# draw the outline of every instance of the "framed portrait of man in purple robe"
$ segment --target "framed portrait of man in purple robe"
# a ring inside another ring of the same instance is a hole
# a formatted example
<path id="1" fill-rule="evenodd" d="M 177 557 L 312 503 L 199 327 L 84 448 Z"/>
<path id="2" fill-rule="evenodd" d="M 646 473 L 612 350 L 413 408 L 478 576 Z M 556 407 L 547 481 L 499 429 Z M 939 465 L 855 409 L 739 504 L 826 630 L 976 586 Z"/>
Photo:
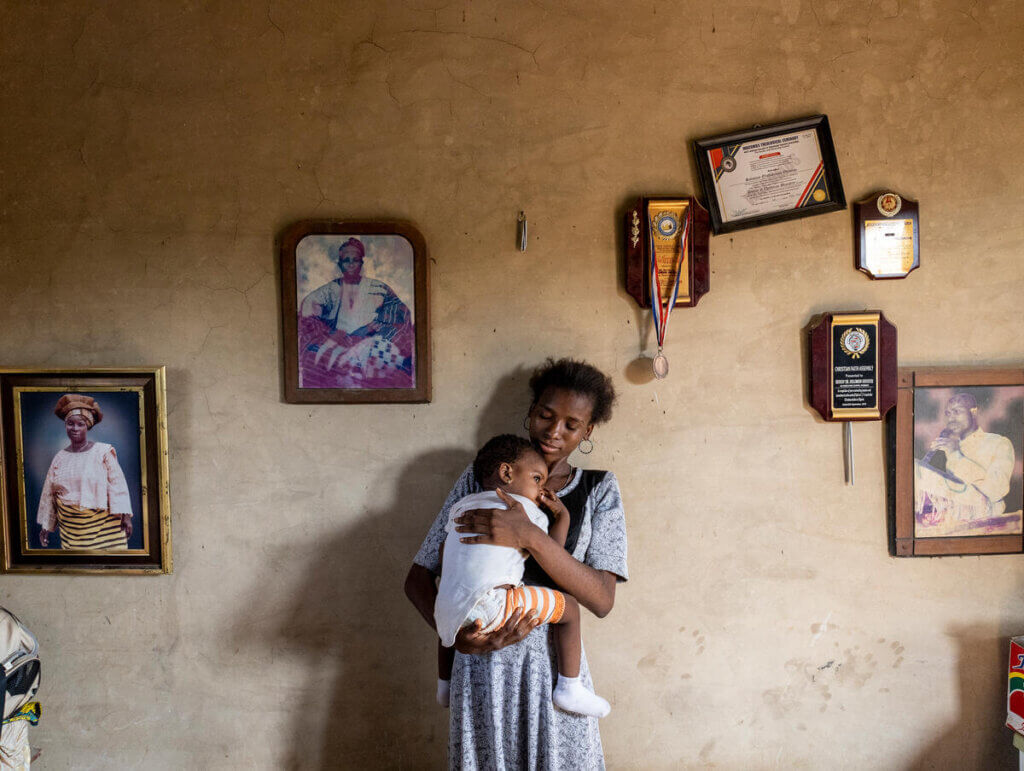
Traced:
<path id="1" fill-rule="evenodd" d="M 426 242 L 414 226 L 401 222 L 360 222 L 309 220 L 296 223 L 285 230 L 280 240 L 284 377 L 284 400 L 291 403 L 421 403 L 430 401 L 430 338 Z"/>

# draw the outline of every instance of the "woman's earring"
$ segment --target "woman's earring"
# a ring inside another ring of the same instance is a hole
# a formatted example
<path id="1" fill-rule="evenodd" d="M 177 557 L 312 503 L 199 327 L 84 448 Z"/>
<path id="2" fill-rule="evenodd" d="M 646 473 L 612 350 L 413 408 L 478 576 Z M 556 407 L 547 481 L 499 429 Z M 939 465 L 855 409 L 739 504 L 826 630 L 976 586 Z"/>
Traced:
<path id="1" fill-rule="evenodd" d="M 524 416 L 523 424 L 523 428 L 527 431 L 529 431 L 530 427 L 530 418 L 528 414 L 525 418 Z"/>
<path id="2" fill-rule="evenodd" d="M 594 443 L 589 438 L 585 438 L 578 444 L 578 450 L 583 454 L 589 454 L 593 451 L 594 447 Z M 588 446 L 584 449 L 584 443 Z"/>

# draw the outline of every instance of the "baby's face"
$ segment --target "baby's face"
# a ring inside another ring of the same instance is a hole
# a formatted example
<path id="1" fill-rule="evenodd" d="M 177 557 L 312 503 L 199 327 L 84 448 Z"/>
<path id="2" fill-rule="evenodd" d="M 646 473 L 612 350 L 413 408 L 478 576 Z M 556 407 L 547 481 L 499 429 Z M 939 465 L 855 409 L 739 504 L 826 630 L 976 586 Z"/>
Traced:
<path id="1" fill-rule="evenodd" d="M 515 463 L 511 464 L 509 473 L 512 480 L 503 482 L 502 487 L 506 492 L 523 496 L 535 502 L 539 500 L 540 494 L 547 480 L 547 467 L 541 456 L 534 451 L 530 451 L 521 456 Z"/>

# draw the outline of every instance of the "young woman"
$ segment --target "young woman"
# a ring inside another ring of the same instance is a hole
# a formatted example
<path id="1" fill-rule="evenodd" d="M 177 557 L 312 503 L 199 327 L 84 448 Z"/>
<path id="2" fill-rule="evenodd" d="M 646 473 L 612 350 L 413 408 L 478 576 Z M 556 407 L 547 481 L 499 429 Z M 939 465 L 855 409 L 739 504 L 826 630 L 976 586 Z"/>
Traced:
<path id="1" fill-rule="evenodd" d="M 120 550 L 127 549 L 127 539 L 131 536 L 133 515 L 128 487 L 114 448 L 109 444 L 92 441 L 88 438 L 88 431 L 102 420 L 103 414 L 93 397 L 77 394 L 65 394 L 58 401 L 54 412 L 64 423 L 70 445 L 56 453 L 45 479 L 37 514 L 40 547 L 48 547 L 51 534 L 59 532 L 61 549 Z"/>
<path id="2" fill-rule="evenodd" d="M 547 585 L 567 592 L 598 617 L 605 617 L 614 604 L 616 583 L 627 579 L 625 523 L 617 481 L 611 472 L 576 469 L 567 462 L 572 451 L 590 452 L 593 427 L 609 419 L 615 395 L 609 378 L 591 365 L 570 359 L 548 360 L 530 379 L 532 399 L 526 422 L 531 439 L 548 467 L 547 487 L 561 499 L 570 513 L 570 526 L 564 549 L 530 521 L 520 503 L 506 510 L 469 511 L 458 520 L 467 542 L 498 544 L 529 551 L 525 583 Z M 575 716 L 555 709 L 551 698 L 556 672 L 548 626 L 536 629 L 533 617 L 522 618 L 517 611 L 501 629 L 485 635 L 473 629 L 462 630 L 456 640 L 457 654 L 451 684 L 450 708 L 449 765 L 456 769 L 499 768 L 600 769 L 604 764 L 597 719 Z M 441 544 L 450 506 L 461 497 L 481 490 L 470 465 L 456 483 L 415 558 L 406 580 L 406 594 L 431 627 Z M 580 674 L 586 686 L 593 688 L 584 652 Z"/>

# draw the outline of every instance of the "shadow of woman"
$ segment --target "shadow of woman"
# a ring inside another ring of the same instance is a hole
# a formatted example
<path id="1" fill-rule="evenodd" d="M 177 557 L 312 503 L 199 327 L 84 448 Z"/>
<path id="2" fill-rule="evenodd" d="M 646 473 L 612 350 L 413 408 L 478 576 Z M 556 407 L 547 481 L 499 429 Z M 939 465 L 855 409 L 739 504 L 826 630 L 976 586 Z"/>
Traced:
<path id="1" fill-rule="evenodd" d="M 402 585 L 411 560 L 454 481 L 472 458 L 466 450 L 443 449 L 421 454 L 402 468 L 392 500 L 367 512 L 333 536 L 316 541 L 303 558 L 307 571 L 290 591 L 261 582 L 233 626 L 234 645 L 269 650 L 275 673 L 267 678 L 268 698 L 273 701 L 275 685 L 290 704 L 301 704 L 287 713 L 290 739 L 277 765 L 289 769 L 386 768 L 443 768 L 446 758 L 448 712 L 435 704 L 435 640 L 403 594 Z M 271 556 L 270 564 L 287 564 L 295 559 L 294 543 Z M 276 622 L 262 625 L 256 619 L 269 619 Z"/>
<path id="2" fill-rule="evenodd" d="M 369 510 L 329 538 L 319 539 L 302 557 L 307 569 L 293 588 L 260 583 L 234 624 L 231 636 L 236 646 L 269 650 L 276 674 L 268 679 L 268 691 L 284 681 L 288 704 L 302 703 L 287 714 L 291 739 L 278 765 L 286 769 L 385 768 L 444 768 L 447 756 L 448 712 L 436 705 L 436 640 L 403 593 L 403 582 L 417 550 L 456 479 L 472 460 L 475 451 L 449 448 L 426 452 L 411 460 L 398 472 L 387 470 L 384 485 L 398 478 L 392 500 Z M 486 402 L 474 406 L 478 446 L 496 433 L 525 433 L 522 424 L 529 408 L 528 369 L 520 366 L 499 378 Z M 268 556 L 268 565 L 294 565 L 296 546 L 291 543 Z M 261 625 L 268 618 L 282 621 Z"/>

